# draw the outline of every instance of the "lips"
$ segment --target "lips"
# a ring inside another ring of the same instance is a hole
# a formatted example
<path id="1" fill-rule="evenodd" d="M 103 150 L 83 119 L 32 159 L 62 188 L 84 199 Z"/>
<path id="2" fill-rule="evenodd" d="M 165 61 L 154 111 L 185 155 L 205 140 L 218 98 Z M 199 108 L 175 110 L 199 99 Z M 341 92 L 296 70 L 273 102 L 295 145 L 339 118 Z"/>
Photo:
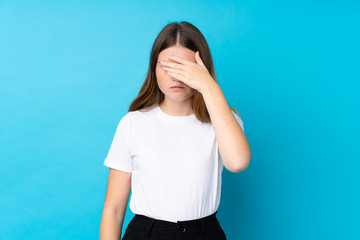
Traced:
<path id="1" fill-rule="evenodd" d="M 183 88 L 185 87 L 179 86 L 173 86 L 170 88 Z"/>

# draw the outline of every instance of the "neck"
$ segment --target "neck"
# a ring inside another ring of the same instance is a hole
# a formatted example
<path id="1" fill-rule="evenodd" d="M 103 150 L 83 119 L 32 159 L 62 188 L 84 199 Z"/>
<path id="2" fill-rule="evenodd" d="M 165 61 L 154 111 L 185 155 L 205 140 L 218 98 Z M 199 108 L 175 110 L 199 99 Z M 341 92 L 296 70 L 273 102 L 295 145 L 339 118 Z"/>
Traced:
<path id="1" fill-rule="evenodd" d="M 164 112 L 170 115 L 179 116 L 188 116 L 193 114 L 194 112 L 192 108 L 192 103 L 191 101 L 179 102 L 169 102 L 164 100 L 164 101 L 159 104 L 159 106 L 163 112 Z"/>

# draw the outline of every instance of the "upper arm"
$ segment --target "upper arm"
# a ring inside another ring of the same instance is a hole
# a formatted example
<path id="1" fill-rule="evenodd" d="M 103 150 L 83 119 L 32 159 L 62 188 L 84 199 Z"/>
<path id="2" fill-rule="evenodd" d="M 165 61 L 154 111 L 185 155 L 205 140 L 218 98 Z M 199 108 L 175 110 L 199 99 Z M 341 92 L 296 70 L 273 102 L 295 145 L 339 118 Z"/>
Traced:
<path id="1" fill-rule="evenodd" d="M 244 128 L 243 121 L 239 116 L 240 115 L 236 114 L 232 109 L 232 113 L 242 129 L 244 132 Z"/>
<path id="2" fill-rule="evenodd" d="M 109 173 L 106 194 L 104 208 L 110 208 L 114 210 L 121 215 L 125 214 L 128 201 L 131 187 L 131 178 L 132 172 L 126 172 L 110 168 L 109 169 Z"/>
<path id="3" fill-rule="evenodd" d="M 131 140 L 133 135 L 134 135 L 131 131 L 131 113 L 127 113 L 120 121 L 116 129 L 114 137 L 107 155 L 104 162 L 104 165 L 110 168 L 126 172 L 132 172 L 133 170 L 132 148 L 133 144 Z"/>

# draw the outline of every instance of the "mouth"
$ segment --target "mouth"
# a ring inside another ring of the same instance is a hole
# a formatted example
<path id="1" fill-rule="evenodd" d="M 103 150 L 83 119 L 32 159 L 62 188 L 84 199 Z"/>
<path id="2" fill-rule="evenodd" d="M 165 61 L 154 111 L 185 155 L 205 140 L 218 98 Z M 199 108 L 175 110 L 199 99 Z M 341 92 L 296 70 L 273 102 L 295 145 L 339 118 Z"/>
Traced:
<path id="1" fill-rule="evenodd" d="M 174 86 L 170 88 L 174 89 L 184 89 L 184 87 L 178 86 Z"/>

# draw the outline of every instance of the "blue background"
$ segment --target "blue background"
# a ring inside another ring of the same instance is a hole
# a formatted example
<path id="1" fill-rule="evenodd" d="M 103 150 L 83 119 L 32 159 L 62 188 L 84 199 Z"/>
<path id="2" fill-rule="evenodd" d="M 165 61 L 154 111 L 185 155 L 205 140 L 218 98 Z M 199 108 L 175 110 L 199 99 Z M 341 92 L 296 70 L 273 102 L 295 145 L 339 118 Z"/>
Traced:
<path id="1" fill-rule="evenodd" d="M 251 164 L 245 171 L 235 174 L 224 169 L 221 201 L 217 217 L 229 239 L 275 240 L 302 239 L 360 239 L 359 176 L 359 97 L 360 63 L 359 4 L 354 1 L 302 1 L 290 3 L 286 1 L 154 1 L 62 1 L 20 1 L 1 0 L 0 5 L 0 146 L 1 153 L 0 198 L 0 239 L 97 239 L 109 169 L 103 165 L 118 123 L 137 94 L 145 78 L 152 44 L 160 30 L 170 21 L 190 21 L 202 31 L 210 46 L 219 83 L 230 106 L 235 107 L 241 115 L 252 152 Z M 123 231 L 134 214 L 128 208 L 124 224 Z"/>

